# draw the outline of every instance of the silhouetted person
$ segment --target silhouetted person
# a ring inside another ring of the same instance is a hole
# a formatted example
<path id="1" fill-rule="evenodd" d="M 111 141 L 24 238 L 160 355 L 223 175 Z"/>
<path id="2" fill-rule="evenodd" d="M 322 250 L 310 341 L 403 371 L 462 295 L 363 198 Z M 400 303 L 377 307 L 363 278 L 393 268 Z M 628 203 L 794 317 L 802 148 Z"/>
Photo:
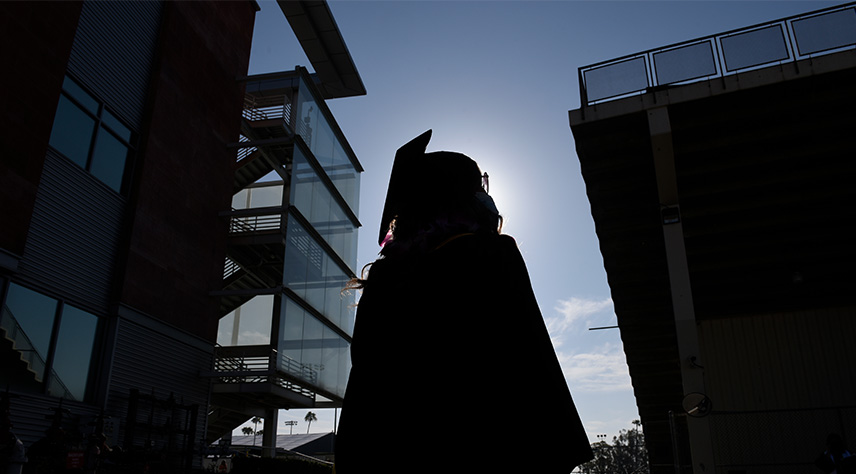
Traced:
<path id="1" fill-rule="evenodd" d="M 394 160 L 379 236 L 380 256 L 356 286 L 362 288 L 351 347 L 352 365 L 336 442 L 336 468 L 337 474 L 411 472 L 496 472 L 569 473 L 576 466 L 592 458 L 592 452 L 556 356 L 530 284 L 525 264 L 513 238 L 500 233 L 501 217 L 483 185 L 478 164 L 463 154 L 448 152 L 424 153 L 430 138 L 430 130 L 399 149 Z"/>
<path id="2" fill-rule="evenodd" d="M 828 436 L 826 445 L 827 445 L 826 451 L 817 458 L 816 465 L 827 474 L 852 474 L 856 473 L 856 456 L 846 449 L 844 442 L 840 435 L 833 433 Z"/>

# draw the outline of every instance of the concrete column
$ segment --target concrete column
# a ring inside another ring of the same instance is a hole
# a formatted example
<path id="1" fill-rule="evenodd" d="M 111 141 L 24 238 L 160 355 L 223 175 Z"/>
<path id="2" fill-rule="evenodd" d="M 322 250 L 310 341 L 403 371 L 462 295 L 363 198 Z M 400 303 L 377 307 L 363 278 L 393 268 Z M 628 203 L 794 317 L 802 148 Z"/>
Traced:
<path id="1" fill-rule="evenodd" d="M 695 392 L 705 393 L 703 365 L 700 355 L 700 347 L 685 246 L 681 220 L 676 176 L 673 143 L 668 110 L 665 106 L 648 110 L 648 120 L 659 196 L 663 218 L 662 222 L 679 354 L 684 395 Z M 714 472 L 714 458 L 708 418 L 688 417 L 687 422 L 692 459 L 693 473 L 700 474 Z"/>
<path id="2" fill-rule="evenodd" d="M 278 409 L 267 409 L 265 412 L 263 430 L 262 457 L 276 457 L 276 439 L 278 420 Z"/>

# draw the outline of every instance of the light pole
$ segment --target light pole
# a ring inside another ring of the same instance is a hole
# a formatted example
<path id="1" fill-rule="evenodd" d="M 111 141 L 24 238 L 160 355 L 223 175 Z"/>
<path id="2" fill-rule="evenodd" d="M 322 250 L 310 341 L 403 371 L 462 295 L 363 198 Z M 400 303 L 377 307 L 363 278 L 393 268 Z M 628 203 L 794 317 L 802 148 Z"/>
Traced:
<path id="1" fill-rule="evenodd" d="M 285 421 L 284 423 L 285 425 L 290 427 L 290 434 L 293 434 L 293 426 L 295 426 L 298 422 L 294 420 L 290 420 L 292 421 Z"/>

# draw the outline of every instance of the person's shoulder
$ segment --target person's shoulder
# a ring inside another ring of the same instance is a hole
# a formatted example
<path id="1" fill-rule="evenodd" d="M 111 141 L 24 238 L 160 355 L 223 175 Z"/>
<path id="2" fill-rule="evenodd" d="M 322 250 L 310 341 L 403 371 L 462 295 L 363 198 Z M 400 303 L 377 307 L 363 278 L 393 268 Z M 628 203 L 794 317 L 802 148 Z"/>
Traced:
<path id="1" fill-rule="evenodd" d="M 498 236 L 500 244 L 505 246 L 517 248 L 518 245 L 516 240 L 511 236 L 507 234 L 499 234 Z"/>

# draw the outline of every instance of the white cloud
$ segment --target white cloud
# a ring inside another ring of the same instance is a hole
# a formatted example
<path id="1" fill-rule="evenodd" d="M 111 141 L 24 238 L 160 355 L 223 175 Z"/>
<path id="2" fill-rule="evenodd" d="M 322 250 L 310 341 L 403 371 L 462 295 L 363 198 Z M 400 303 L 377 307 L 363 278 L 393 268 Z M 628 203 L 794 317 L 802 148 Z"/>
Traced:
<path id="1" fill-rule="evenodd" d="M 557 350 L 558 358 L 567 379 L 575 392 L 606 392 L 632 390 L 631 382 L 625 356 L 621 347 L 616 345 L 607 343 L 588 352 L 578 353 L 565 353 Z"/>
<path id="2" fill-rule="evenodd" d="M 614 314 L 612 298 L 597 300 L 572 297 L 565 300 L 559 300 L 554 307 L 556 315 L 544 318 L 558 358 L 568 382 L 575 392 L 610 392 L 631 390 L 631 382 L 625 356 L 620 341 L 616 343 L 606 342 L 596 346 L 583 347 L 583 343 L 590 340 L 588 334 L 580 335 L 581 331 L 588 327 L 610 324 L 614 324 Z"/>
<path id="3" fill-rule="evenodd" d="M 572 297 L 570 299 L 558 301 L 554 309 L 560 316 L 552 317 L 546 319 L 547 326 L 552 338 L 559 337 L 568 330 L 574 330 L 579 328 L 581 322 L 585 322 L 595 315 L 601 314 L 608 310 L 611 317 L 614 313 L 612 309 L 613 303 L 611 298 L 607 298 L 603 300 L 594 300 Z"/>

